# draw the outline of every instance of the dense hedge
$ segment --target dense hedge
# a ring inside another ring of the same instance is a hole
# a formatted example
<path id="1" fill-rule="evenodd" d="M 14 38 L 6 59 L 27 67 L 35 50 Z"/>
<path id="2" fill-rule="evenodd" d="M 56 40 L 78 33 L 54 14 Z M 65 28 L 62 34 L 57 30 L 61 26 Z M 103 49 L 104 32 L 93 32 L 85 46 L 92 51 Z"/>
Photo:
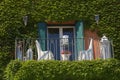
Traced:
<path id="1" fill-rule="evenodd" d="M 3 73 L 6 67 L 10 60 L 10 56 L 8 56 L 9 54 L 8 53 L 0 52 L 0 80 L 3 80 L 3 74 L 5 73 Z"/>
<path id="2" fill-rule="evenodd" d="M 107 60 L 101 60 L 85 61 L 26 61 L 28 62 L 11 61 L 11 62 L 7 67 L 5 73 L 6 71 L 5 77 L 6 75 L 6 80 L 119 80 L 120 78 L 120 61 L 113 59 L 109 59 Z"/>
<path id="3" fill-rule="evenodd" d="M 4 72 L 5 76 L 3 77 L 7 80 L 10 80 L 8 79 L 13 80 L 15 75 L 19 69 L 22 65 L 22 62 L 18 61 L 19 60 L 14 61 L 12 60 L 7 66 Z"/>

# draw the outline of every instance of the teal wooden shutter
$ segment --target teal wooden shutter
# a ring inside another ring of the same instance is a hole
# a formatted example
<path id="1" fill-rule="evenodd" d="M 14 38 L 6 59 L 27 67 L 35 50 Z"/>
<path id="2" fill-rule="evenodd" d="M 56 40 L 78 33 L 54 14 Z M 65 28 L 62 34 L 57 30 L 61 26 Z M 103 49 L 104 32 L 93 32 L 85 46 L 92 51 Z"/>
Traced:
<path id="1" fill-rule="evenodd" d="M 42 50 L 46 50 L 46 45 L 47 33 L 47 27 L 46 23 L 42 22 L 38 23 L 38 30 L 39 40 L 41 47 Z"/>
<path id="2" fill-rule="evenodd" d="M 80 21 L 78 22 L 77 22 L 75 27 L 76 35 L 76 39 L 77 37 L 76 42 L 76 51 L 77 53 L 82 50 L 84 50 L 84 34 L 83 27 L 83 23 L 84 22 Z M 76 56 L 77 58 L 77 55 Z"/>

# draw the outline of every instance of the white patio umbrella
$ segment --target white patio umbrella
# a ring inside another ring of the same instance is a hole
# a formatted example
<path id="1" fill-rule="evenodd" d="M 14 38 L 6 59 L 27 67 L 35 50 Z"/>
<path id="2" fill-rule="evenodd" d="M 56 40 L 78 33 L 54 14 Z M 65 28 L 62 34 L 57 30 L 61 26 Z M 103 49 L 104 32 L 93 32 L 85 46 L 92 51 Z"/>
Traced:
<path id="1" fill-rule="evenodd" d="M 100 50 L 101 54 L 101 58 L 105 59 L 110 58 L 111 58 L 111 51 L 110 42 L 106 36 L 105 35 L 101 38 L 100 42 L 101 42 Z"/>

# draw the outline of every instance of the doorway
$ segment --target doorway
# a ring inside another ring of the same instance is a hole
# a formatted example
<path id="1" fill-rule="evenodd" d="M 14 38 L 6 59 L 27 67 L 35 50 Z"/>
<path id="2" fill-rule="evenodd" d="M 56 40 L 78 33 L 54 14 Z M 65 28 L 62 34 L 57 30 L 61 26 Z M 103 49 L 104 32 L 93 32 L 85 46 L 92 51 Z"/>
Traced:
<path id="1" fill-rule="evenodd" d="M 66 50 L 70 52 L 71 53 L 70 60 L 73 60 L 74 58 L 74 31 L 75 31 L 73 26 L 59 26 L 51 27 L 52 26 L 48 27 L 47 37 L 48 41 L 47 42 L 47 46 L 48 50 L 51 50 L 56 60 L 61 60 L 61 56 L 60 55 L 63 50 Z"/>

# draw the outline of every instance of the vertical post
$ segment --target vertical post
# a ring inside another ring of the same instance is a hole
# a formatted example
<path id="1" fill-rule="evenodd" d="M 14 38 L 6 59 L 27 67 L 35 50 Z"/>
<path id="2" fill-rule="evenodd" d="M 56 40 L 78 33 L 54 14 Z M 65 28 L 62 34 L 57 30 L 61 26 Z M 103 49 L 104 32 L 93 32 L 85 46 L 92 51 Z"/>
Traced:
<path id="1" fill-rule="evenodd" d="M 17 37 L 15 40 L 15 60 L 16 58 L 16 51 L 17 41 Z"/>

